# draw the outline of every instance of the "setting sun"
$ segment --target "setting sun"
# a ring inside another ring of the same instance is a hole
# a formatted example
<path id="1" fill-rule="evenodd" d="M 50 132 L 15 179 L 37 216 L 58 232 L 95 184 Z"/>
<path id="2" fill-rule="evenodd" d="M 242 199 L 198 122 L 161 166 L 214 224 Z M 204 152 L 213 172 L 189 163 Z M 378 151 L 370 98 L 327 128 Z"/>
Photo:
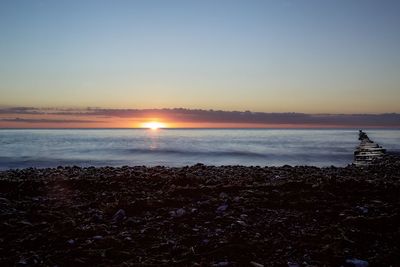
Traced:
<path id="1" fill-rule="evenodd" d="M 155 121 L 150 121 L 152 122 L 147 122 L 142 124 L 142 128 L 148 128 L 154 130 L 156 130 L 160 128 L 164 128 L 167 126 L 163 123 L 162 123 Z"/>

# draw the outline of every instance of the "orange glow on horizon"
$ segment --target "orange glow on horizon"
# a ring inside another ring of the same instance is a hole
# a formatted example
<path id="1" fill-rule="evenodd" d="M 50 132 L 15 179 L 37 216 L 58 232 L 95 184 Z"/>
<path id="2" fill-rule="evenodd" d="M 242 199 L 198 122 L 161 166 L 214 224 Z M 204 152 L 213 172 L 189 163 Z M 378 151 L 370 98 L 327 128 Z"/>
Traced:
<path id="1" fill-rule="evenodd" d="M 163 123 L 156 121 L 149 121 L 151 122 L 146 122 L 141 124 L 141 128 L 147 128 L 153 130 L 157 130 L 161 128 L 167 128 L 167 125 L 164 123 Z"/>

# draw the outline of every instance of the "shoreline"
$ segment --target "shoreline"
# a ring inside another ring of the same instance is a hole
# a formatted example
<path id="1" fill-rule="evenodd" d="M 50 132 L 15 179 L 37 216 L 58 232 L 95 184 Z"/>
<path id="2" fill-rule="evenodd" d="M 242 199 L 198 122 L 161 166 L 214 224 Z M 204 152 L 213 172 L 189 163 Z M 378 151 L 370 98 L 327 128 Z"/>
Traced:
<path id="1" fill-rule="evenodd" d="M 344 166 L 332 165 L 327 166 L 307 165 L 293 165 L 289 164 L 279 165 L 247 165 L 233 164 L 213 165 L 201 163 L 197 163 L 193 164 L 176 166 L 166 165 L 107 165 L 103 166 L 91 165 L 62 165 L 51 167 L 38 167 L 34 166 L 28 167 L 22 167 L 8 168 L 0 169 L 0 174 L 9 172 L 32 171 L 51 171 L 60 170 L 79 169 L 83 171 L 90 169 L 91 170 L 101 171 L 104 169 L 112 169 L 116 171 L 123 169 L 135 169 L 139 168 L 152 169 L 158 168 L 171 169 L 185 169 L 192 168 L 198 166 L 204 166 L 208 168 L 269 168 L 273 169 L 288 168 L 297 168 L 301 167 L 310 168 L 315 168 L 323 170 L 325 169 L 336 168 L 342 169 L 355 167 L 354 163 L 351 162 Z M 400 157 L 400 153 L 396 154 L 387 154 L 394 157 Z"/>
<path id="2" fill-rule="evenodd" d="M 400 228 L 400 161 L 398 157 L 386 156 L 381 162 L 361 168 L 350 165 L 346 167 L 331 167 L 295 166 L 267 167 L 230 165 L 224 166 L 208 166 L 201 164 L 183 167 L 143 166 L 127 167 L 67 167 L 36 169 L 0 170 L 0 223 L 2 227 L 0 241 L 0 266 L 197 266 L 253 266 L 257 263 L 266 266 L 346 266 L 346 260 L 356 259 L 368 262 L 370 266 L 397 266 L 400 262 Z"/>

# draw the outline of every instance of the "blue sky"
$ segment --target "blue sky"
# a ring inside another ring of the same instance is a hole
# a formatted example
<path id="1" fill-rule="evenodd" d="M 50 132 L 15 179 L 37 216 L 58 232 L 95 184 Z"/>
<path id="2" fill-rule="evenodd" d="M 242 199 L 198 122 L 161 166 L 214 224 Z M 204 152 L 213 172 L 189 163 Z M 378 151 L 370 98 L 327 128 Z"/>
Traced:
<path id="1" fill-rule="evenodd" d="M 139 108 L 171 108 L 175 107 L 273 112 L 341 113 L 369 113 L 400 112 L 400 15 L 400 1 L 313 1 L 151 1 L 36 1 L 16 0 L 0 2 L 0 106 L 76 107 Z"/>

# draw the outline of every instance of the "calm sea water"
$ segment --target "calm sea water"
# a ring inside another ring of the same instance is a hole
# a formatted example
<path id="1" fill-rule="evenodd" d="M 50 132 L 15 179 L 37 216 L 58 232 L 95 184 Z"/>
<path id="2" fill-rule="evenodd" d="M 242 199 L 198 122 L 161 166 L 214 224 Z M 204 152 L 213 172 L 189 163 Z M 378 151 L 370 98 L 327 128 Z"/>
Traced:
<path id="1" fill-rule="evenodd" d="M 358 130 L 319 130 L 233 129 L 175 129 L 151 130 L 141 129 L 51 130 L 8 130 L 2 129 L 0 133 L 0 169 L 35 167 L 55 167 L 61 165 L 96 166 L 148 165 L 184 166 L 199 163 L 214 165 L 239 165 L 279 166 L 284 165 L 345 166 L 351 163 L 354 149 L 358 144 Z M 400 151 L 400 130 L 368 130 L 367 132 L 371 139 L 388 149 L 394 151 Z"/>

